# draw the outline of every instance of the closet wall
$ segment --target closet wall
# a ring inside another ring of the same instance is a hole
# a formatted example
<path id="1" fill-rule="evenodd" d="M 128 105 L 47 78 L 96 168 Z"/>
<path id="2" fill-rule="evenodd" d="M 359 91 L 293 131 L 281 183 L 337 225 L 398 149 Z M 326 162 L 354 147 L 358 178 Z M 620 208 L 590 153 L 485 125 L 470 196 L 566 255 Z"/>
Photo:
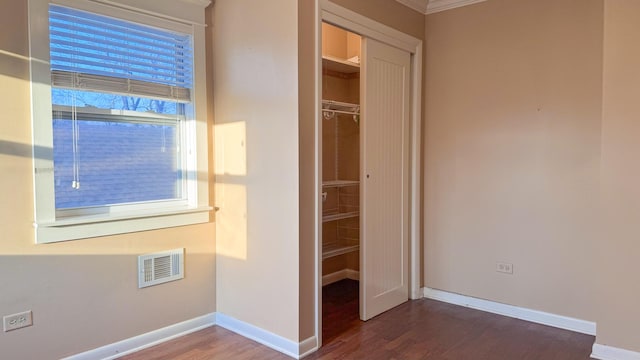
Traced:
<path id="1" fill-rule="evenodd" d="M 322 96 L 323 100 L 323 119 L 322 127 L 323 151 L 323 267 L 323 275 L 333 274 L 346 270 L 359 271 L 359 182 L 360 166 L 359 115 L 350 114 L 359 111 L 359 86 L 360 36 L 327 24 L 323 24 L 322 50 L 323 56 Z M 339 280 L 340 276 L 332 279 Z"/>

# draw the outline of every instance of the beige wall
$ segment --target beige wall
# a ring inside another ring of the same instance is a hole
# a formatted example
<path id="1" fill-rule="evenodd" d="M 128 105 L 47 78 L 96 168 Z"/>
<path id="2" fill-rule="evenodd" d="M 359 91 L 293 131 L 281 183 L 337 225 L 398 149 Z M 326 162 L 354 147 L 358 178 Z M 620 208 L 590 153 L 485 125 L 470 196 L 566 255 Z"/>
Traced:
<path id="1" fill-rule="evenodd" d="M 256 1 L 246 0 L 217 0 L 214 9 L 214 72 L 216 205 L 221 208 L 217 215 L 217 299 L 218 311 L 296 342 L 299 336 L 299 205 L 298 45 L 297 0 Z"/>
<path id="2" fill-rule="evenodd" d="M 394 0 L 329 0 L 332 2 L 343 7 L 386 25 L 396 29 L 419 39 L 424 39 L 424 29 L 425 17 L 421 14 L 405 6 Z"/>
<path id="3" fill-rule="evenodd" d="M 0 316 L 27 310 L 33 310 L 34 326 L 0 334 L 1 357 L 8 359 L 57 359 L 125 339 L 215 311 L 215 282 L 214 227 L 212 223 L 199 225 L 51 244 L 34 245 L 30 109 L 26 0 L 6 0 L 0 4 L 0 99 L 4 113 L 0 120 L 0 186 L 3 190 L 0 214 Z M 137 254 L 186 247 L 185 279 L 144 289 L 137 289 Z"/>
<path id="4" fill-rule="evenodd" d="M 602 78 L 603 0 L 492 0 L 427 16 L 425 163 L 425 286 L 514 305 L 587 320 L 595 321 L 594 278 L 597 274 L 598 211 Z M 497 261 L 514 263 L 514 275 L 507 275 L 495 272 Z"/>
<path id="5" fill-rule="evenodd" d="M 633 0 L 605 0 L 604 83 L 602 137 L 602 175 L 603 201 L 602 214 L 605 225 L 598 248 L 594 274 L 598 282 L 598 343 L 640 352 L 640 313 L 637 309 L 640 298 L 640 286 L 638 282 L 640 245 L 640 186 L 640 164 L 637 159 L 640 152 L 640 103 L 637 98 L 640 93 L 640 73 L 637 68 L 640 63 L 640 2 Z"/>

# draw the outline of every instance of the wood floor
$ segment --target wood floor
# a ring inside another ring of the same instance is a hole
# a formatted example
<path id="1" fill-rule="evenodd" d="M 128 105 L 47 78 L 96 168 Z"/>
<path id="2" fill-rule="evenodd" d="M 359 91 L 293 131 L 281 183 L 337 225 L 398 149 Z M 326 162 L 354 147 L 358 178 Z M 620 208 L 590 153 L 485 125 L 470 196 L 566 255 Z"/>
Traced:
<path id="1" fill-rule="evenodd" d="M 356 281 L 344 280 L 323 288 L 324 347 L 304 359 L 426 359 L 459 360 L 463 359 L 484 360 L 526 360 L 584 360 L 589 358 L 594 337 L 426 299 L 410 301 L 367 322 L 361 322 L 358 318 L 358 285 Z M 122 358 L 124 360 L 146 360 L 161 359 L 184 360 L 226 359 L 247 359 L 284 360 L 290 358 L 278 352 L 219 327 L 211 327 Z"/>

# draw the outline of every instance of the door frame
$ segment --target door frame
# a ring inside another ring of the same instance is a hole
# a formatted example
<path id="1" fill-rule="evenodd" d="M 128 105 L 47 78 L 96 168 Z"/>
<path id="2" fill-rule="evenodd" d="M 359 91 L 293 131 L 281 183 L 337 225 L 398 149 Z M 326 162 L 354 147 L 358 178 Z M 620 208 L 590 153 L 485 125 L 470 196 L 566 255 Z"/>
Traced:
<path id="1" fill-rule="evenodd" d="M 320 114 L 322 91 L 322 58 L 321 26 L 322 22 L 327 22 L 363 36 L 379 41 L 406 51 L 411 54 L 410 135 L 410 147 L 409 242 L 409 299 L 423 298 L 422 290 L 420 285 L 421 275 L 420 271 L 421 265 L 421 176 L 422 168 L 421 164 L 422 86 L 422 66 L 423 44 L 421 40 L 338 5 L 327 0 L 316 0 L 319 8 L 315 34 L 316 64 L 315 78 L 316 96 L 315 127 L 316 131 L 316 145 L 315 164 L 317 177 L 316 181 L 317 191 L 316 225 L 317 233 L 315 238 L 316 246 L 316 304 L 315 309 L 316 337 L 318 341 L 318 347 L 322 345 L 322 206 L 320 197 L 322 181 L 322 143 L 321 139 L 322 119 Z"/>

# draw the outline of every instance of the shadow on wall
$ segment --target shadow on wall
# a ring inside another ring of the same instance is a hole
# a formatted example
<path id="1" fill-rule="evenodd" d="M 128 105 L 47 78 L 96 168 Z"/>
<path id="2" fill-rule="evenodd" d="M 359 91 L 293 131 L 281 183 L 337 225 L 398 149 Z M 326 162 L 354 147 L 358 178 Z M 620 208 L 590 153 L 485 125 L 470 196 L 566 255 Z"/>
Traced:
<path id="1" fill-rule="evenodd" d="M 185 278 L 155 286 L 138 289 L 137 255 L 0 255 L 0 272 L 7 275 L 0 277 L 0 285 L 3 290 L 0 299 L 1 316 L 31 310 L 33 314 L 33 325 L 14 331 L 3 333 L 0 337 L 0 347 L 3 351 L 3 359 L 55 359 L 76 354 L 210 313 L 215 312 L 215 255 L 213 251 L 206 253 L 198 251 L 185 255 Z M 61 332 L 60 323 L 65 323 L 65 330 Z M 37 342 L 39 346 L 31 346 L 32 342 Z"/>
<path id="2" fill-rule="evenodd" d="M 50 148 L 36 146 L 35 149 L 31 145 L 20 143 L 4 140 L 0 140 L 0 155 L 4 154 L 5 155 L 20 157 L 31 158 L 32 156 L 32 151 L 39 158 L 46 160 L 53 160 L 53 154 Z"/>
<path id="3" fill-rule="evenodd" d="M 27 80 L 28 82 L 30 77 L 29 72 L 29 57 L 18 54 L 2 49 L 0 49 L 0 77 L 4 76 L 11 77 L 22 80 Z"/>

